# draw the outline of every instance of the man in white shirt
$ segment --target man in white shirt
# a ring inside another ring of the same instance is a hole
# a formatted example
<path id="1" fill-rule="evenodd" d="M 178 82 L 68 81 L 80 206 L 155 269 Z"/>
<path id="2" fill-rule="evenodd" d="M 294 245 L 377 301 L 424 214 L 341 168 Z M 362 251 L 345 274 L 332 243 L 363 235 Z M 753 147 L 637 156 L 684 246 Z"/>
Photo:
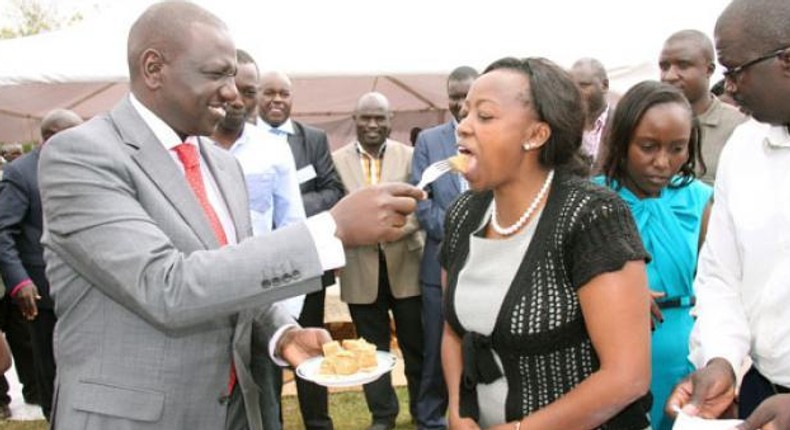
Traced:
<path id="1" fill-rule="evenodd" d="M 335 169 L 326 133 L 322 130 L 292 119 L 291 115 L 293 99 L 291 80 L 283 72 L 277 71 L 262 72 L 260 82 L 258 111 L 260 116 L 257 125 L 267 133 L 290 147 L 297 169 L 296 175 L 301 193 L 306 215 L 311 216 L 330 209 L 338 202 L 345 192 L 343 185 Z M 330 430 L 334 428 L 328 409 L 328 389 L 296 376 L 296 384 L 299 404 L 305 430 Z M 326 271 L 322 277 L 322 289 L 306 295 L 298 321 L 304 327 L 324 327 L 325 288 L 335 284 L 335 271 Z"/>
<path id="2" fill-rule="evenodd" d="M 218 125 L 212 137 L 220 146 L 230 151 L 239 162 L 246 180 L 249 197 L 250 214 L 254 236 L 260 236 L 279 228 L 306 220 L 297 180 L 294 160 L 289 147 L 285 142 L 249 123 L 249 118 L 255 114 L 259 96 L 259 71 L 254 59 L 244 50 L 238 49 L 237 54 L 238 69 L 235 79 L 238 95 L 228 105 L 225 116 Z M 266 430 L 282 429 L 281 401 L 282 369 L 265 354 L 253 354 L 251 368 L 253 379 L 262 392 L 259 398 L 263 423 Z M 295 319 L 299 317 L 304 299 L 303 295 L 277 302 Z M 253 351 L 265 351 L 265 345 L 253 345 Z M 237 419 L 245 419 L 243 415 L 237 414 Z"/>
<path id="3" fill-rule="evenodd" d="M 704 246 L 701 252 L 695 285 L 697 304 L 696 342 L 692 342 L 690 357 L 699 369 L 678 385 L 667 403 L 667 411 L 680 406 L 688 413 L 711 417 L 718 416 L 731 405 L 735 395 L 735 371 L 739 370 L 747 356 L 754 362 L 741 383 L 738 406 L 740 417 L 746 417 L 765 399 L 774 394 L 790 391 L 790 281 L 790 199 L 787 191 L 790 184 L 790 29 L 790 3 L 785 0 L 734 0 L 719 17 L 715 31 L 719 62 L 725 67 L 726 84 L 740 105 L 745 107 L 757 121 L 749 121 L 736 129 L 723 151 L 715 184 L 715 200 Z M 789 404 L 781 412 L 790 413 Z"/>

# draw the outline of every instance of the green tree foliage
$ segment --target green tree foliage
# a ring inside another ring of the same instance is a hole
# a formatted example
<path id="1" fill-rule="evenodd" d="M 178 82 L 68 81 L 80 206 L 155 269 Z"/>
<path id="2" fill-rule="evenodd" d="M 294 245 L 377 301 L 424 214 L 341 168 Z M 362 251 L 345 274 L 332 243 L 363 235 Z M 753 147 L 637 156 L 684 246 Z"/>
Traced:
<path id="1" fill-rule="evenodd" d="M 54 8 L 46 6 L 36 0 L 13 0 L 12 3 L 4 13 L 7 17 L 11 17 L 17 25 L 0 28 L 0 39 L 7 39 L 32 35 L 50 31 L 69 25 L 82 20 L 82 14 L 76 13 L 68 17 L 63 17 L 58 14 Z"/>

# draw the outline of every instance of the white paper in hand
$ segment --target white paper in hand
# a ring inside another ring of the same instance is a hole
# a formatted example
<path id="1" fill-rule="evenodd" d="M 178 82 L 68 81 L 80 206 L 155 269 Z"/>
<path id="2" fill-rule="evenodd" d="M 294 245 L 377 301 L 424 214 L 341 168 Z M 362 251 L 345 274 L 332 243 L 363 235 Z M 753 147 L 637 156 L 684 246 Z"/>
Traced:
<path id="1" fill-rule="evenodd" d="M 681 411 L 679 411 L 672 430 L 731 430 L 737 425 L 743 421 L 734 419 L 720 420 L 715 420 L 689 416 Z"/>

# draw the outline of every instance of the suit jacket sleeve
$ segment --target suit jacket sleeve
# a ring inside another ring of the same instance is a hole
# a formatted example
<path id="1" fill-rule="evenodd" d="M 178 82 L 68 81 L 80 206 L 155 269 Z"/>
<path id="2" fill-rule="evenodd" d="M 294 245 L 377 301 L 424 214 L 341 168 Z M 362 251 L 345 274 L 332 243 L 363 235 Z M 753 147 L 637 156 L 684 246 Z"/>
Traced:
<path id="1" fill-rule="evenodd" d="M 436 203 L 429 194 L 429 198 L 419 201 L 415 213 L 420 224 L 430 238 L 439 241 L 443 240 L 445 209 Z M 415 147 L 412 165 L 412 172 L 411 176 L 413 184 L 418 183 L 424 171 L 430 165 L 429 148 L 429 142 L 425 137 L 425 133 L 419 133 Z"/>
<path id="2" fill-rule="evenodd" d="M 326 134 L 322 132 L 315 131 L 304 128 L 305 138 L 306 143 L 315 153 L 313 161 L 313 166 L 316 172 L 316 189 L 302 194 L 306 215 L 311 216 L 326 210 L 330 209 L 341 199 L 345 192 L 342 182 L 336 170 L 332 159 Z"/>
<path id="3" fill-rule="evenodd" d="M 323 271 L 308 228 L 301 223 L 217 249 L 204 249 L 200 245 L 184 251 L 185 243 L 198 243 L 195 234 L 179 215 L 155 221 L 142 205 L 145 200 L 168 204 L 167 200 L 130 159 L 128 149 L 108 127 L 89 124 L 60 133 L 49 142 L 41 154 L 39 177 L 46 229 L 43 238 L 48 265 L 62 262 L 92 287 L 164 332 L 171 332 L 217 321 L 246 309 L 258 308 L 282 299 L 307 292 L 302 281 L 319 277 Z M 78 281 L 69 276 L 49 279 L 54 293 L 65 284 Z M 238 183 L 244 183 L 237 165 Z"/>
<path id="4" fill-rule="evenodd" d="M 8 292 L 21 282 L 30 278 L 21 261 L 16 245 L 15 237 L 22 233 L 20 224 L 24 219 L 30 205 L 24 179 L 14 163 L 6 166 L 0 189 L 0 270 Z"/>
<path id="5" fill-rule="evenodd" d="M 269 344 L 276 332 L 282 327 L 290 325 L 298 327 L 298 322 L 290 314 L 287 308 L 288 307 L 279 302 L 266 307 L 262 312 L 257 313 L 253 319 L 252 332 L 252 351 L 254 355 L 265 354 L 269 355 Z M 317 280 L 314 282 L 321 282 Z"/>

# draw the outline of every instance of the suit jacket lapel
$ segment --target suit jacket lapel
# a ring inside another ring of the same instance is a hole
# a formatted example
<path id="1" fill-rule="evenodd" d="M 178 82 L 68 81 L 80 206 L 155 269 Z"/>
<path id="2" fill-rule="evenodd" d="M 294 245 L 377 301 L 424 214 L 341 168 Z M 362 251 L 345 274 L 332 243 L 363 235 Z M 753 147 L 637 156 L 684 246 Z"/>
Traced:
<path id="1" fill-rule="evenodd" d="M 287 136 L 287 140 L 291 148 L 297 163 L 297 168 L 299 168 L 299 159 L 305 157 L 297 157 L 297 151 L 302 152 L 304 151 L 304 139 L 305 141 L 304 133 L 300 126 L 297 122 L 293 121 L 292 122 L 294 129 L 294 133 Z"/>
<path id="2" fill-rule="evenodd" d="M 178 167 L 166 149 L 157 139 L 139 115 L 134 109 L 128 99 L 125 99 L 109 114 L 123 142 L 137 150 L 132 153 L 132 158 L 170 202 L 175 210 L 180 214 L 206 248 L 217 248 L 219 244 L 214 234 L 209 222 L 192 190 Z"/>
<path id="3" fill-rule="evenodd" d="M 344 162 L 346 171 L 350 172 L 354 182 L 350 184 L 349 191 L 351 191 L 365 187 L 366 185 L 360 161 L 360 158 L 354 142 L 347 147 L 343 157 L 343 162 Z"/>
<path id="4" fill-rule="evenodd" d="M 448 122 L 442 131 L 442 135 L 441 148 L 444 153 L 443 155 L 444 159 L 457 155 L 455 128 L 451 122 Z M 451 175 L 452 179 L 452 183 L 457 193 L 461 192 L 460 178 L 458 173 L 454 172 Z"/>
<path id="5" fill-rule="evenodd" d="M 381 165 L 381 183 L 393 181 L 392 175 L 397 174 L 396 169 L 400 159 L 400 148 L 394 143 L 388 140 L 386 144 L 387 145 Z"/>
<path id="6" fill-rule="evenodd" d="M 206 145 L 214 145 L 204 138 L 198 138 L 201 153 L 219 189 L 220 195 L 226 206 L 234 223 L 237 238 L 237 242 L 248 236 L 243 230 L 247 227 L 243 222 L 245 218 L 245 214 L 249 209 L 245 200 L 240 198 L 229 198 L 240 193 L 239 187 L 243 185 L 232 179 L 233 175 L 225 169 L 229 166 L 224 166 L 213 157 L 209 155 L 209 151 Z"/>

